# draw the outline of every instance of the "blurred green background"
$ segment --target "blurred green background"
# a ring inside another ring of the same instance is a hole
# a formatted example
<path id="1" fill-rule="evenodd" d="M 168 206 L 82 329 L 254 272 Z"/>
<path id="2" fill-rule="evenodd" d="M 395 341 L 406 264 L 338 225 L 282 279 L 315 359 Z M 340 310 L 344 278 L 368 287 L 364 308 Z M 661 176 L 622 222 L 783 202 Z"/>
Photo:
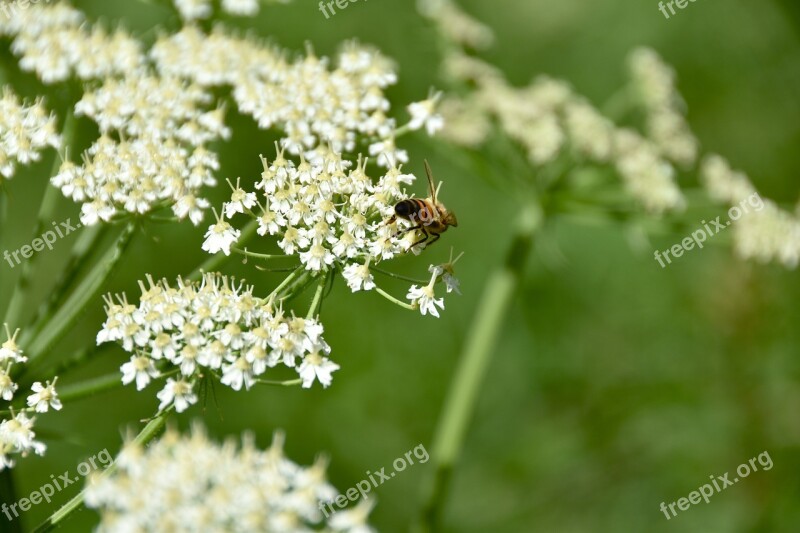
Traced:
<path id="1" fill-rule="evenodd" d="M 623 228 L 554 224 L 550 225 L 531 262 L 526 280 L 508 317 L 455 475 L 445 516 L 446 532 L 557 532 L 800 532 L 800 355 L 797 351 L 800 285 L 795 271 L 738 262 L 723 245 L 692 252 L 663 271 L 652 258 L 652 247 L 633 250 Z M 425 156 L 445 184 L 446 203 L 458 213 L 460 224 L 422 257 L 400 259 L 399 268 L 413 273 L 447 259 L 450 245 L 467 253 L 457 267 L 464 295 L 449 297 L 440 320 L 403 311 L 372 294 L 350 294 L 340 280 L 321 312 L 327 339 L 341 368 L 330 390 L 256 388 L 239 394 L 219 386 L 205 409 L 197 406 L 179 418 L 182 428 L 200 417 L 219 438 L 252 429 L 265 447 L 276 427 L 286 429 L 288 456 L 308 465 L 319 450 L 332 456 L 330 477 L 342 491 L 421 443 L 430 449 L 435 424 L 487 274 L 501 260 L 517 208 L 515 201 L 452 163 L 426 143 L 412 137 L 403 141 L 418 176 Z M 624 57 L 635 45 L 651 45 L 677 69 L 691 124 L 706 150 L 719 152 L 750 174 L 763 196 L 794 204 L 800 167 L 800 34 L 787 9 L 775 2 L 697 1 L 667 21 L 654 1 L 516 0 L 466 1 L 461 5 L 497 32 L 497 43 L 485 56 L 518 85 L 543 72 L 566 79 L 599 106 L 624 83 Z M 401 105 L 424 98 L 431 86 L 440 85 L 434 32 L 417 13 L 411 0 L 359 2 L 326 21 L 313 0 L 299 0 L 290 5 L 265 8 L 255 20 L 226 20 L 231 26 L 250 27 L 289 50 L 301 51 L 308 40 L 319 54 L 333 54 L 339 42 L 354 37 L 377 46 L 400 65 L 400 83 L 389 92 L 397 116 L 406 117 Z M 139 394 L 132 387 L 65 406 L 61 414 L 41 417 L 38 428 L 49 444 L 48 455 L 21 461 L 14 473 L 20 497 L 104 448 L 117 452 L 123 431 L 157 409 L 154 386 Z M 138 237 L 108 289 L 138 296 L 136 279 L 187 274 L 203 259 L 201 231 L 188 225 L 151 225 Z M 415 466 L 379 488 L 372 523 L 381 531 L 405 531 L 419 508 L 421 486 L 431 471 L 430 464 Z M 52 163 L 51 154 L 7 183 L 12 202 L 3 246 L 12 250 L 30 241 L 36 212 Z M 234 137 L 222 147 L 223 178 L 240 176 L 249 183 L 260 173 L 259 153 L 270 153 L 273 136 L 258 130 L 248 119 L 231 114 Z M 151 40 L 154 26 L 170 24 L 170 11 L 153 3 L 74 1 L 91 18 L 124 25 Z M 668 521 L 658 509 L 767 450 L 775 468 L 761 471 Z M 104 316 L 99 300 L 53 357 L 66 356 L 95 336 Z M 74 234 L 43 257 L 30 312 L 62 266 Z M 64 377 L 63 384 L 115 370 L 127 357 L 113 347 L 83 372 Z M 245 277 L 267 294 L 277 278 L 233 261 L 223 271 Z M 12 70 L 11 83 L 22 96 L 55 95 L 28 76 Z M 0 267 L 0 309 L 4 308 L 17 272 Z M 93 512 L 81 511 L 62 530 L 87 531 L 96 520 Z M 24 516 L 26 531 L 50 514 L 56 506 L 39 505 Z M 541 258 L 557 245 L 565 260 L 556 266 Z M 95 133 L 92 124 L 81 121 L 84 147 Z M 63 200 L 63 216 L 77 218 L 77 207 Z M 652 241 L 661 250 L 678 240 L 669 236 Z M 57 496 L 59 505 L 78 491 L 75 485 Z M 12 59 L 4 45 L 2 64 L 11 69 Z M 209 194 L 219 206 L 226 187 Z"/>

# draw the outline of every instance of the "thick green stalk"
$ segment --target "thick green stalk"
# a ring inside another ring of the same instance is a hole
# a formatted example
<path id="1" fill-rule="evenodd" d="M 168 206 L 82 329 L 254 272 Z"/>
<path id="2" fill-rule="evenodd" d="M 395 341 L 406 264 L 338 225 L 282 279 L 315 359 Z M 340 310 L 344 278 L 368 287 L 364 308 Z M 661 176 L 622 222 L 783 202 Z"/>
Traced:
<path id="1" fill-rule="evenodd" d="M 58 396 L 62 402 L 70 402 L 92 396 L 99 393 L 115 389 L 123 386 L 121 373 L 118 370 L 113 373 L 73 384 L 65 386 L 58 391 Z"/>
<path id="2" fill-rule="evenodd" d="M 21 322 L 21 315 L 29 297 L 28 292 L 30 287 L 33 270 L 38 258 L 41 254 L 35 254 L 22 264 L 22 269 L 12 292 L 12 297 L 7 308 L 4 321 L 14 328 L 24 326 Z M 50 224 L 54 222 L 55 214 L 61 192 L 49 183 L 49 178 L 57 174 L 61 164 L 60 154 L 55 154 L 53 166 L 49 176 L 33 233 L 34 238 L 38 237 L 44 233 L 46 227 L 50 229 Z M 65 148 L 70 145 L 75 132 L 75 119 L 71 110 L 66 113 L 62 136 Z"/>
<path id="3" fill-rule="evenodd" d="M 108 224 L 99 224 L 84 227 L 74 245 L 69 258 L 59 278 L 48 295 L 46 300 L 39 308 L 30 322 L 32 334 L 37 334 L 41 329 L 52 317 L 72 286 L 86 258 L 94 249 L 97 244 L 106 234 L 109 228 Z"/>
<path id="4" fill-rule="evenodd" d="M 47 354 L 55 344 L 59 340 L 75 325 L 88 304 L 97 298 L 104 284 L 120 261 L 131 240 L 137 226 L 130 222 L 117 239 L 116 243 L 108 249 L 66 301 L 51 318 L 38 335 L 28 344 L 24 334 L 21 343 L 28 346 L 28 369 L 35 362 Z"/>
<path id="5" fill-rule="evenodd" d="M 50 531 L 61 525 L 71 514 L 79 509 L 84 505 L 85 493 L 84 489 L 60 509 L 54 513 L 44 522 L 35 529 L 33 533 L 38 533 Z M 140 446 L 145 446 L 158 436 L 164 427 L 168 418 L 169 410 L 153 418 L 142 430 L 132 442 Z M 116 461 L 100 475 L 104 476 L 108 476 L 117 470 Z"/>
<path id="6" fill-rule="evenodd" d="M 465 437 L 497 339 L 503 328 L 504 320 L 516 294 L 534 238 L 541 224 L 542 216 L 538 206 L 533 204 L 524 209 L 520 216 L 511 246 L 504 263 L 491 273 L 467 337 L 463 353 L 449 389 L 435 435 L 431 455 L 434 471 L 434 476 L 423 504 L 420 521 L 416 529 L 427 532 L 438 530 L 453 470 L 464 443 Z"/>

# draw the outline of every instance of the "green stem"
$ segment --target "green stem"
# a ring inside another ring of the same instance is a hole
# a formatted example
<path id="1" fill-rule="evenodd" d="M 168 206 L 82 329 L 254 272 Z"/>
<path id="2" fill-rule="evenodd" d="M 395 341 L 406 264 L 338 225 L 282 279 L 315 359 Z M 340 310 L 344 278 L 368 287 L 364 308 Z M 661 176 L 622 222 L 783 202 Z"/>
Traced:
<path id="1" fill-rule="evenodd" d="M 34 530 L 34 533 L 40 533 L 50 531 L 59 526 L 68 519 L 71 514 L 83 507 L 84 503 L 86 489 L 84 489 L 60 509 L 54 513 Z M 149 421 L 139 434 L 133 439 L 133 444 L 142 447 L 146 446 L 149 443 L 161 432 L 165 425 L 170 411 L 167 410 Z M 116 461 L 100 475 L 105 477 L 112 474 L 117 470 L 117 465 Z"/>
<path id="2" fill-rule="evenodd" d="M 33 269 L 37 259 L 42 254 L 35 254 L 23 263 L 21 272 L 12 293 L 12 297 L 7 308 L 4 321 L 14 327 L 20 327 L 24 325 L 21 321 L 21 316 L 23 309 L 29 298 L 28 292 L 30 288 Z M 38 237 L 45 232 L 45 227 L 50 225 L 54 220 L 58 201 L 61 195 L 60 191 L 49 183 L 49 178 L 57 174 L 61 164 L 60 154 L 56 153 L 51 171 L 46 185 L 43 199 L 41 203 L 33 236 Z M 63 134 L 63 145 L 68 148 L 75 133 L 75 119 L 72 111 L 68 110 L 64 121 Z"/>
<path id="3" fill-rule="evenodd" d="M 108 391 L 123 386 L 121 373 L 117 371 L 110 374 L 90 379 L 63 387 L 58 393 L 59 398 L 64 402 L 76 401 L 99 393 Z"/>
<path id="4" fill-rule="evenodd" d="M 330 273 L 325 274 L 327 275 L 322 276 L 319 282 L 306 318 L 311 319 L 315 318 L 319 310 L 322 301 L 322 297 L 330 275 Z"/>
<path id="5" fill-rule="evenodd" d="M 389 301 L 399 306 L 409 310 L 413 311 L 417 309 L 414 305 L 402 301 L 396 298 L 379 287 L 375 287 L 375 291 Z"/>
<path id="6" fill-rule="evenodd" d="M 413 283 L 419 285 L 427 285 L 429 282 L 429 280 L 420 280 L 413 278 L 397 274 L 374 266 L 370 266 L 370 270 L 380 273 L 384 275 L 405 281 Z"/>
<path id="7" fill-rule="evenodd" d="M 108 224 L 100 224 L 92 226 L 84 227 L 74 245 L 69 258 L 58 280 L 50 292 L 46 300 L 39 308 L 30 323 L 32 333 L 37 334 L 57 310 L 74 282 L 77 275 L 87 257 L 95 248 L 97 244 L 106 234 L 109 228 Z"/>
<path id="8" fill-rule="evenodd" d="M 267 299 L 280 295 L 282 291 L 288 287 L 297 277 L 305 272 L 303 266 L 298 267 L 281 282 L 270 294 Z"/>
<path id="9" fill-rule="evenodd" d="M 232 246 L 231 250 L 236 253 L 248 257 L 259 259 L 268 259 L 266 260 L 274 259 L 278 259 L 290 257 L 292 256 L 284 254 L 277 255 L 273 255 L 251 252 L 246 249 L 240 249 Z"/>
<path id="10" fill-rule="evenodd" d="M 465 437 L 497 339 L 502 330 L 505 318 L 517 292 L 534 239 L 542 221 L 541 212 L 538 206 L 531 204 L 522 211 L 509 252 L 503 265 L 495 269 L 488 281 L 464 345 L 464 351 L 450 386 L 434 437 L 431 455 L 434 469 L 433 480 L 423 505 L 418 531 L 435 531 L 439 529 L 442 511 L 445 504 L 452 472 L 464 443 Z"/>
<path id="11" fill-rule="evenodd" d="M 132 238 L 137 226 L 131 222 L 122 232 L 113 246 L 109 248 L 75 290 L 30 343 L 28 347 L 28 364 L 26 368 L 30 369 L 35 362 L 47 354 L 59 339 L 74 326 L 90 302 L 97 298 L 106 281 L 119 263 Z M 24 335 L 21 344 L 26 345 L 27 341 Z"/>
<path id="12" fill-rule="evenodd" d="M 268 385 L 283 386 L 289 387 L 292 386 L 296 386 L 302 384 L 303 380 L 299 379 L 284 381 L 277 381 L 257 379 L 256 383 Z"/>

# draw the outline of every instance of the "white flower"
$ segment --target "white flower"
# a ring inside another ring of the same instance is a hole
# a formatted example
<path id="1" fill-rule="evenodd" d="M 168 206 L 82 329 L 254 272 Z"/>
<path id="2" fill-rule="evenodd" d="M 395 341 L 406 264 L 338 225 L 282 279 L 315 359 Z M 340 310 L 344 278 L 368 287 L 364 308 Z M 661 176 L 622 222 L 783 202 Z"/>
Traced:
<path id="1" fill-rule="evenodd" d="M 174 0 L 174 4 L 183 20 L 190 21 L 200 19 L 205 19 L 211 16 L 212 12 L 211 0 Z"/>
<path id="2" fill-rule="evenodd" d="M 366 264 L 351 264 L 346 266 L 343 270 L 343 275 L 346 280 L 348 287 L 354 292 L 362 290 L 371 290 L 375 287 L 374 278 L 370 272 L 368 263 Z"/>
<path id="3" fill-rule="evenodd" d="M 229 14 L 240 16 L 252 16 L 258 14 L 259 10 L 259 0 L 222 0 L 222 9 Z"/>
<path id="4" fill-rule="evenodd" d="M 101 514 L 98 533 L 110 533 L 121 528 L 130 531 L 223 532 L 278 532 L 333 531 L 322 511 L 324 504 L 339 494 L 326 480 L 326 461 L 319 460 L 309 467 L 298 465 L 287 458 L 283 451 L 284 434 L 276 432 L 271 448 L 263 450 L 257 447 L 252 435 L 245 435 L 240 446 L 230 441 L 220 444 L 210 441 L 203 429 L 195 424 L 190 435 L 182 436 L 170 428 L 161 439 L 145 447 L 132 443 L 126 444 L 117 461 L 118 468 L 112 473 L 89 477 L 86 489 L 86 505 Z M 364 518 L 349 513 L 338 519 L 340 526 L 336 531 L 366 532 Z"/>
<path id="5" fill-rule="evenodd" d="M 367 522 L 368 517 L 375 505 L 374 501 L 362 500 L 355 508 L 339 511 L 331 517 L 328 524 L 333 531 L 339 531 L 351 533 L 375 533 L 377 530 L 369 526 Z"/>
<path id="6" fill-rule="evenodd" d="M 166 385 L 156 396 L 161 402 L 159 406 L 159 411 L 162 411 L 174 403 L 176 412 L 181 413 L 197 402 L 198 398 L 194 392 L 192 384 L 184 380 L 178 381 L 168 378 Z"/>
<path id="7" fill-rule="evenodd" d="M 444 127 L 444 120 L 442 115 L 436 113 L 437 105 L 442 93 L 438 92 L 424 101 L 413 103 L 408 106 L 408 110 L 412 117 L 408 127 L 413 130 L 418 130 L 424 126 L 428 134 L 432 136 Z"/>
<path id="8" fill-rule="evenodd" d="M 47 112 L 42 101 L 38 100 L 31 104 L 21 102 L 7 85 L 3 90 L 0 100 L 0 182 L 4 178 L 11 178 L 14 174 L 18 164 L 26 165 L 40 160 L 42 150 L 48 147 L 58 148 L 61 144 L 60 136 L 56 132 L 56 116 Z"/>
<path id="9" fill-rule="evenodd" d="M 237 183 L 235 187 L 228 181 L 229 184 L 233 190 L 231 198 L 231 201 L 225 204 L 225 215 L 230 219 L 237 213 L 244 213 L 246 208 L 248 210 L 254 206 L 257 202 L 256 194 L 252 192 L 248 193 L 241 189 L 239 179 L 237 179 Z"/>
<path id="10" fill-rule="evenodd" d="M 18 385 L 12 381 L 10 374 L 11 364 L 4 370 L 0 369 L 0 398 L 10 402 L 13 398 L 14 394 L 18 389 Z"/>
<path id="11" fill-rule="evenodd" d="M 20 331 L 18 328 L 12 335 L 7 324 L 4 323 L 7 339 L 0 347 L 0 364 L 3 364 L 8 361 L 15 363 L 24 362 L 28 359 L 23 356 L 23 352 L 16 343 L 16 339 Z"/>
<path id="12" fill-rule="evenodd" d="M 419 287 L 416 285 L 412 285 L 409 290 L 407 297 L 414 305 L 418 306 L 422 315 L 430 314 L 438 318 L 440 316 L 436 306 L 444 310 L 444 302 L 443 298 L 436 299 L 434 291 L 434 285 L 438 276 L 434 273 L 430 282 L 427 286 Z"/>
<path id="13" fill-rule="evenodd" d="M 326 389 L 332 383 L 332 372 L 340 369 L 340 366 L 331 361 L 317 352 L 313 352 L 305 356 L 298 369 L 298 373 L 303 381 L 302 388 L 310 388 L 315 380 L 319 381 Z"/>
<path id="14" fill-rule="evenodd" d="M 145 356 L 133 356 L 129 361 L 121 366 L 121 370 L 123 374 L 122 383 L 126 385 L 135 381 L 137 390 L 141 390 L 145 388 L 153 378 L 157 378 L 159 374 L 156 369 L 152 360 Z"/>
<path id="15" fill-rule="evenodd" d="M 44 444 L 35 440 L 35 434 L 33 430 L 34 418 L 28 418 L 26 414 L 21 412 L 16 414 L 12 414 L 12 418 L 0 422 L 0 471 L 14 466 L 14 461 L 11 456 L 16 455 L 26 456 L 31 452 L 35 453 L 39 455 L 43 455 L 46 449 Z"/>
<path id="16" fill-rule="evenodd" d="M 31 389 L 34 394 L 27 397 L 27 405 L 35 409 L 36 412 L 42 413 L 46 412 L 51 408 L 55 410 L 61 410 L 62 404 L 58 397 L 55 387 L 55 380 L 52 384 L 48 381 L 45 386 L 39 382 L 35 382 Z"/>
<path id="17" fill-rule="evenodd" d="M 243 386 L 249 390 L 251 386 L 255 383 L 255 379 L 253 375 L 253 365 L 244 357 L 239 357 L 232 363 L 227 365 L 223 365 L 223 374 L 221 383 L 228 386 L 237 391 L 241 390 Z"/>
<path id="18" fill-rule="evenodd" d="M 226 255 L 230 255 L 230 247 L 237 242 L 241 234 L 240 230 L 233 228 L 228 222 L 223 219 L 218 217 L 217 223 L 210 226 L 205 235 L 205 240 L 201 248 L 211 254 L 215 254 L 221 251 Z"/>

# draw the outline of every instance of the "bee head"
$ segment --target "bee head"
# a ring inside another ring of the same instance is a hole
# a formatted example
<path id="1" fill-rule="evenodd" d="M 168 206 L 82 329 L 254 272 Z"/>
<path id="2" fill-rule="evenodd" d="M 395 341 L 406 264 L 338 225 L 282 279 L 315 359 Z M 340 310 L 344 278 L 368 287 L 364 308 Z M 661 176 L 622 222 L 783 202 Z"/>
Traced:
<path id="1" fill-rule="evenodd" d="M 441 218 L 443 218 L 443 222 L 449 226 L 457 227 L 458 225 L 458 221 L 456 216 L 453 212 L 449 211 L 447 211 L 445 215 Z"/>

